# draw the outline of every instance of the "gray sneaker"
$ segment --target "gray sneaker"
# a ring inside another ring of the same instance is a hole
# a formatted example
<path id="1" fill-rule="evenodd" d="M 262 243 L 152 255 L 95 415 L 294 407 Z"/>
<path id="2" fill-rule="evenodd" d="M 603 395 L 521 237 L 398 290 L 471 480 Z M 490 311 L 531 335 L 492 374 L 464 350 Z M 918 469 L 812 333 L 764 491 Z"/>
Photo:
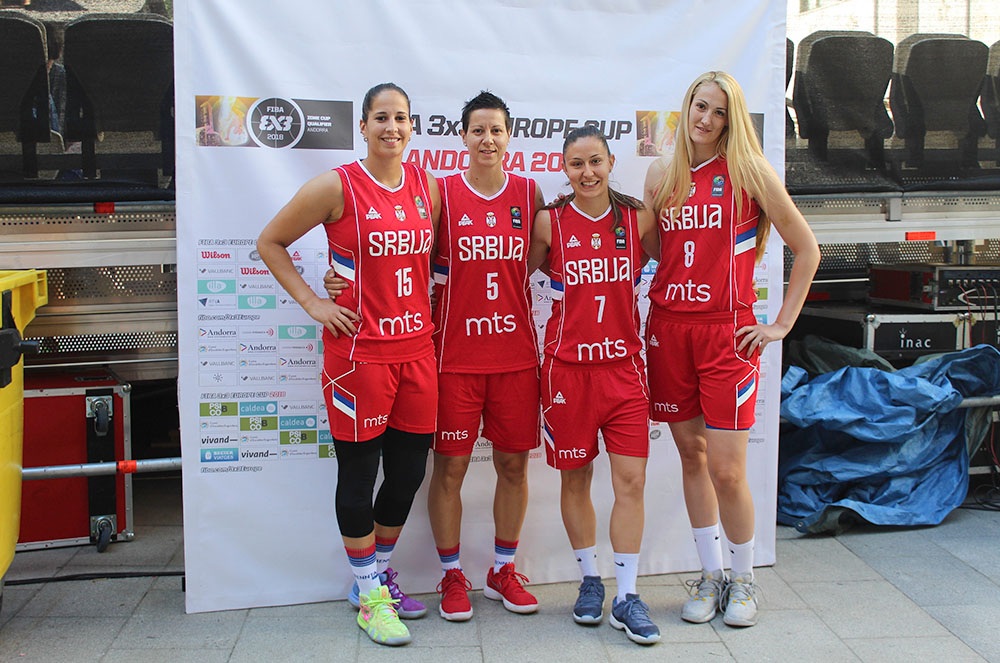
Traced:
<path id="1" fill-rule="evenodd" d="M 757 595 L 760 591 L 757 585 L 753 583 L 753 575 L 751 573 L 733 576 L 723 591 L 721 603 L 724 607 L 724 623 L 731 626 L 747 627 L 755 625 L 757 621 L 758 603 Z"/>
<path id="2" fill-rule="evenodd" d="M 710 621 L 715 615 L 720 604 L 720 600 L 726 581 L 725 576 L 722 570 L 708 571 L 703 570 L 700 578 L 686 581 L 690 597 L 683 605 L 681 616 L 683 620 L 694 623 L 704 623 Z"/>
<path id="3" fill-rule="evenodd" d="M 605 596 L 604 586 L 599 576 L 585 576 L 579 588 L 579 594 L 573 610 L 573 618 L 576 623 L 583 624 L 597 624 L 601 622 L 603 615 L 603 607 Z"/>

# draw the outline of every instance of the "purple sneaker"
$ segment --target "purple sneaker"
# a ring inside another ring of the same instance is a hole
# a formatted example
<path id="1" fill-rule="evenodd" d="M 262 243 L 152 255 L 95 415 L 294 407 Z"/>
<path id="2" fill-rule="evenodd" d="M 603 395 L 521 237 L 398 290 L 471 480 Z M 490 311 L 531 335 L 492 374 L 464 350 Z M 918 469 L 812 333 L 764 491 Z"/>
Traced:
<path id="1" fill-rule="evenodd" d="M 399 617 L 406 619 L 414 619 L 422 617 L 426 614 L 426 606 L 420 602 L 404 594 L 395 581 L 398 573 L 391 568 L 387 568 L 380 578 L 383 584 L 387 587 L 392 598 L 398 601 L 396 608 Z"/>

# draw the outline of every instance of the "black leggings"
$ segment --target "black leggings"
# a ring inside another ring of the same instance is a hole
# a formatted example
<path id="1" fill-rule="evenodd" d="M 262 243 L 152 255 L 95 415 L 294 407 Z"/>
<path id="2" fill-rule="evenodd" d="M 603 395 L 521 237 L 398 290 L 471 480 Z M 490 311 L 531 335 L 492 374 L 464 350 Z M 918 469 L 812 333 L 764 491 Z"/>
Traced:
<path id="1" fill-rule="evenodd" d="M 374 523 L 389 527 L 401 526 L 405 523 L 415 495 L 424 478 L 427 456 L 433 434 L 410 433 L 388 427 L 383 434 L 371 440 L 360 442 L 333 440 L 338 463 L 338 482 L 336 492 L 336 512 L 342 536 L 353 538 L 365 537 L 373 531 Z M 384 478 L 373 504 L 373 494 L 381 456 Z"/>

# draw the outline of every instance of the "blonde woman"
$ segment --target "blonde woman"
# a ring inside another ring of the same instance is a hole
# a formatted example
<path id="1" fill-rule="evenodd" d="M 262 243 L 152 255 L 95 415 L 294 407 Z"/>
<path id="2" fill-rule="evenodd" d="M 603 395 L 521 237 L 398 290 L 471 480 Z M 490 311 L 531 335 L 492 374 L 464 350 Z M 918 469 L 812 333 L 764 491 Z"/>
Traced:
<path id="1" fill-rule="evenodd" d="M 689 581 L 694 591 L 682 609 L 682 618 L 693 623 L 708 622 L 721 610 L 728 626 L 751 626 L 757 621 L 757 592 L 753 579 L 754 510 L 746 473 L 746 449 L 754 415 L 760 355 L 767 345 L 786 336 L 802 307 L 821 255 L 815 238 L 772 167 L 766 162 L 739 84 L 725 72 L 707 72 L 694 81 L 684 97 L 672 161 L 658 160 L 649 167 L 644 190 L 645 202 L 656 214 L 661 257 L 650 291 L 651 306 L 646 341 L 652 419 L 668 423 L 681 458 L 685 501 L 702 567 L 701 579 Z M 751 308 L 756 299 L 752 271 L 762 256 L 772 224 L 796 257 L 781 309 L 771 324 L 758 323 Z M 731 568 L 728 580 L 723 570 L 720 519 L 731 554 Z"/>

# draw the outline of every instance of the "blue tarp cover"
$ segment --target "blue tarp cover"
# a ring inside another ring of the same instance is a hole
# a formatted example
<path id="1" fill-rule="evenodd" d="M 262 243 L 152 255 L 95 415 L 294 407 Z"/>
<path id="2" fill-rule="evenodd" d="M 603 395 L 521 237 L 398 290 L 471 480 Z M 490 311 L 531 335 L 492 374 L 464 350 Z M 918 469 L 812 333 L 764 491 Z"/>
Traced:
<path id="1" fill-rule="evenodd" d="M 962 398 L 1000 394 L 1000 352 L 991 346 L 981 345 L 893 372 L 869 368 L 845 368 L 810 379 L 803 369 L 790 366 L 782 381 L 781 416 L 799 429 L 782 431 L 779 454 L 778 522 L 811 532 L 831 530 L 830 515 L 847 508 L 871 523 L 886 525 L 935 525 L 964 501 L 968 488 L 968 453 L 965 440 L 965 409 L 956 409 Z"/>

